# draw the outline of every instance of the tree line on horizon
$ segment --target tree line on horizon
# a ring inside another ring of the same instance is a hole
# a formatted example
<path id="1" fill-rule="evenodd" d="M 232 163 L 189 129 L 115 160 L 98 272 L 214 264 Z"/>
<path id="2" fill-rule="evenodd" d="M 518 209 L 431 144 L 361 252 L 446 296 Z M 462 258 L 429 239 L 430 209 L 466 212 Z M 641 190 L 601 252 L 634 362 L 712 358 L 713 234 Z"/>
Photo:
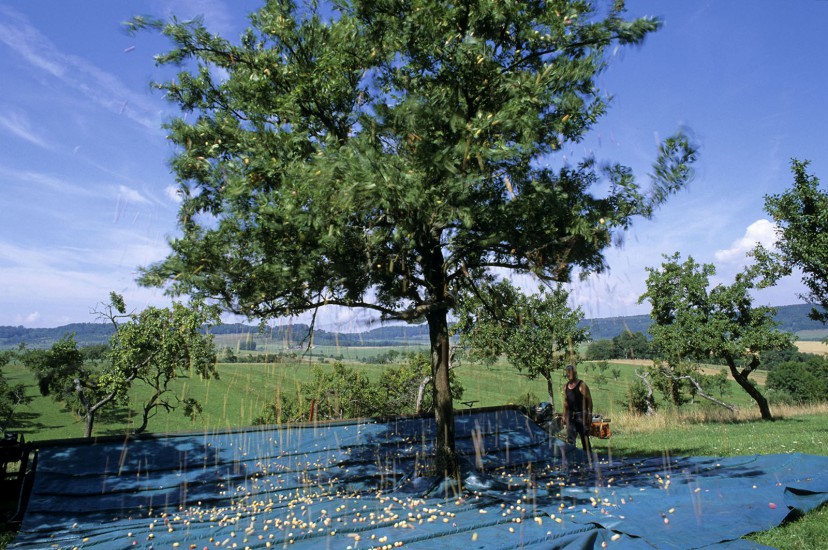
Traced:
<path id="1" fill-rule="evenodd" d="M 106 343 L 115 331 L 114 327 L 108 323 L 90 322 L 86 323 L 74 323 L 51 328 L 29 328 L 21 326 L 0 326 L 0 349 L 15 349 L 23 345 L 29 349 L 45 348 L 72 333 L 76 342 L 83 347 Z M 318 345 L 358 346 L 363 345 L 392 347 L 414 343 L 428 344 L 428 328 L 426 324 L 407 324 L 376 327 L 360 332 L 339 332 L 314 328 L 314 342 Z M 263 343 L 279 341 L 298 346 L 309 341 L 310 325 L 301 323 L 268 327 L 263 331 L 256 325 L 237 323 L 223 323 L 208 327 L 212 335 L 235 335 Z M 633 315 L 616 317 L 584 318 L 578 325 L 589 330 L 591 340 L 610 340 L 620 335 L 642 333 L 649 339 L 647 332 L 652 322 L 650 315 Z M 775 307 L 774 321 L 778 324 L 779 330 L 796 333 L 802 331 L 821 331 L 826 329 L 825 324 L 810 317 L 812 306 L 804 303 Z"/>

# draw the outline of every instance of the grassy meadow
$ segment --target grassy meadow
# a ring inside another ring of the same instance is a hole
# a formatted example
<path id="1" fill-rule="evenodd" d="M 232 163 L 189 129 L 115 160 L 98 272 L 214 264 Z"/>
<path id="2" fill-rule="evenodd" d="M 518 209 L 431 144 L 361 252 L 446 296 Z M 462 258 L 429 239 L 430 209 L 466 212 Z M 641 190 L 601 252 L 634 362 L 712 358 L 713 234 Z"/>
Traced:
<path id="1" fill-rule="evenodd" d="M 286 359 L 273 355 L 265 362 L 218 363 L 219 379 L 205 381 L 195 377 L 183 377 L 176 381 L 174 387 L 182 396 L 195 398 L 203 404 L 203 414 L 193 421 L 178 412 L 160 412 L 150 421 L 149 430 L 155 432 L 176 432 L 234 427 L 250 425 L 266 406 L 283 395 L 297 396 L 302 383 L 310 381 L 314 367 L 330 368 L 338 356 L 349 367 L 357 368 L 374 381 L 384 369 L 394 368 L 394 364 L 378 365 L 362 361 L 387 352 L 389 348 L 314 348 L 313 354 L 299 352 L 296 357 Z M 505 362 L 492 365 L 463 363 L 455 370 L 464 389 L 463 397 L 454 404 L 456 408 L 495 406 L 512 403 L 525 404 L 548 400 L 545 380 L 530 380 Z M 18 364 L 13 363 L 4 367 L 4 374 L 11 384 L 21 382 L 27 385 L 34 402 L 17 410 L 17 424 L 11 429 L 23 433 L 27 441 L 79 437 L 84 433 L 81 420 L 48 398 L 39 394 L 35 380 L 30 372 Z M 602 366 L 598 363 L 582 363 L 579 367 L 579 376 L 589 384 L 593 394 L 595 412 L 614 419 L 626 412 L 625 401 L 629 385 L 635 380 L 634 373 L 643 363 L 612 361 Z M 132 404 L 98 415 L 94 435 L 114 435 L 126 433 L 131 429 L 146 394 L 139 386 L 132 392 Z M 731 380 L 725 394 L 715 396 L 746 411 L 755 410 L 755 403 Z M 697 398 L 695 402 L 685 407 L 685 414 L 705 414 L 721 410 L 710 402 Z M 564 379 L 562 374 L 555 388 L 556 408 L 560 409 Z M 764 373 L 758 372 L 752 377 L 760 385 L 764 383 Z M 706 373 L 714 374 L 724 367 L 710 366 L 705 368 Z M 239 357 L 247 357 L 249 352 L 241 352 Z"/>

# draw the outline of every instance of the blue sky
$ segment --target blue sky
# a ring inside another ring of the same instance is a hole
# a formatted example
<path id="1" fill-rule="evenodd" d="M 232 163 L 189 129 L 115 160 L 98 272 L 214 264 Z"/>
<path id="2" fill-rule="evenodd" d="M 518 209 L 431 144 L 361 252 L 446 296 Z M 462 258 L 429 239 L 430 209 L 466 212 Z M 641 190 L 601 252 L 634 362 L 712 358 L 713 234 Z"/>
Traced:
<path id="1" fill-rule="evenodd" d="M 152 57 L 168 47 L 164 38 L 145 33 L 130 37 L 120 25 L 135 14 L 188 17 L 202 13 L 210 30 L 234 38 L 246 25 L 246 14 L 260 4 L 250 0 L 85 0 L 81 3 L 40 0 L 0 0 L 0 311 L 0 325 L 47 327 L 96 320 L 89 312 L 113 290 L 123 293 L 130 308 L 170 303 L 160 290 L 139 288 L 134 282 L 137 268 L 165 257 L 167 237 L 176 233 L 174 180 L 166 165 L 173 152 L 160 126 L 174 111 L 148 83 L 163 78 Z M 811 159 L 811 172 L 828 179 L 828 117 L 826 57 L 828 53 L 828 0 L 743 0 L 679 2 L 632 0 L 627 3 L 630 16 L 651 15 L 663 17 L 665 26 L 641 47 L 618 49 L 608 71 L 599 80 L 604 91 L 614 97 L 609 113 L 585 142 L 563 151 L 573 161 L 593 152 L 597 158 L 624 162 L 644 176 L 655 156 L 657 141 L 681 127 L 689 127 L 702 147 L 695 180 L 648 221 L 640 221 L 625 237 L 623 245 L 607 254 L 610 272 L 571 286 L 573 302 L 590 318 L 647 313 L 647 306 L 635 304 L 645 289 L 646 267 L 660 265 L 662 255 L 677 251 L 718 267 L 720 281 L 728 283 L 745 262 L 745 252 L 757 241 L 772 243 L 774 231 L 763 210 L 763 196 L 782 192 L 791 185 L 790 158 Z M 759 303 L 777 305 L 797 303 L 801 284 L 794 278 L 756 296 Z M 323 317 L 327 327 L 350 331 L 364 319 L 354 312 L 336 311 Z"/>

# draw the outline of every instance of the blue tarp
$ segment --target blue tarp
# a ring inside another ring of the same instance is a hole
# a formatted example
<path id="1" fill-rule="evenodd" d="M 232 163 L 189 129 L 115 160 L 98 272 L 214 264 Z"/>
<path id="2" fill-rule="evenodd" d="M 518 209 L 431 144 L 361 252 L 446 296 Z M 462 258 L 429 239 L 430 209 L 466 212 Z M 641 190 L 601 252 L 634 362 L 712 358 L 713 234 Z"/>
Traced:
<path id="1" fill-rule="evenodd" d="M 39 448 L 34 483 L 21 530 L 9 548 L 344 548 L 461 548 L 465 550 L 504 548 L 756 548 L 739 537 L 776 526 L 792 514 L 806 512 L 828 501 L 828 456 L 794 454 L 729 457 L 672 457 L 587 461 L 583 453 L 544 432 L 517 409 L 478 410 L 456 416 L 457 447 L 465 484 L 460 492 L 447 481 L 418 475 L 433 453 L 434 418 L 409 418 L 284 427 L 269 427 L 222 433 L 186 434 L 91 443 L 73 442 Z"/>

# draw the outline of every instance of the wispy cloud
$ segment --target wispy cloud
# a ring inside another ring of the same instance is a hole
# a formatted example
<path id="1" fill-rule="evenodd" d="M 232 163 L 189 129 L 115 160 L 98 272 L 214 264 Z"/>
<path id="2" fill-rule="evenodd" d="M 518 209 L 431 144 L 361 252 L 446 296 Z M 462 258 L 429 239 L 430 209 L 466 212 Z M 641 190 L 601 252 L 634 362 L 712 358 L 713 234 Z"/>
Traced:
<path id="1" fill-rule="evenodd" d="M 61 81 L 65 85 L 79 92 L 106 110 L 126 116 L 143 126 L 154 130 L 158 127 L 157 118 L 146 114 L 159 110 L 143 96 L 134 92 L 127 87 L 115 76 L 97 67 L 83 58 L 62 52 L 24 16 L 8 7 L 0 6 L 0 44 L 4 44 L 34 68 Z M 128 109 L 123 108 L 127 104 L 133 107 Z"/>
<path id="2" fill-rule="evenodd" d="M 66 178 L 36 171 L 21 170 L 12 170 L 0 167 L 0 177 L 6 182 L 6 186 L 10 187 L 15 184 L 24 185 L 30 188 L 39 188 L 64 197 L 112 200 L 116 201 L 116 209 L 121 210 L 128 204 L 156 205 L 166 203 L 166 198 L 173 198 L 165 189 L 164 198 L 153 198 L 127 185 L 107 182 L 97 182 L 79 183 L 70 181 Z"/>
<path id="3" fill-rule="evenodd" d="M 4 114 L 0 114 L 0 127 L 15 136 L 44 149 L 52 149 L 49 143 L 33 129 L 29 120 L 22 114 L 14 112 Z"/>
<path id="4" fill-rule="evenodd" d="M 0 240 L 0 278 L 3 282 L 0 294 L 0 325 L 54 326 L 85 319 L 90 309 L 105 299 L 111 290 L 123 293 L 129 306 L 141 309 L 149 305 L 167 305 L 169 301 L 160 290 L 139 288 L 135 282 L 138 265 L 145 265 L 164 257 L 168 251 L 165 241 L 141 236 L 124 230 L 116 229 L 98 239 L 100 246 L 90 247 L 79 246 L 75 247 L 55 246 L 33 249 Z"/>
<path id="5" fill-rule="evenodd" d="M 152 203 L 138 191 L 124 185 L 120 185 L 117 187 L 118 191 L 118 201 L 124 200 L 125 201 L 148 204 Z"/>

